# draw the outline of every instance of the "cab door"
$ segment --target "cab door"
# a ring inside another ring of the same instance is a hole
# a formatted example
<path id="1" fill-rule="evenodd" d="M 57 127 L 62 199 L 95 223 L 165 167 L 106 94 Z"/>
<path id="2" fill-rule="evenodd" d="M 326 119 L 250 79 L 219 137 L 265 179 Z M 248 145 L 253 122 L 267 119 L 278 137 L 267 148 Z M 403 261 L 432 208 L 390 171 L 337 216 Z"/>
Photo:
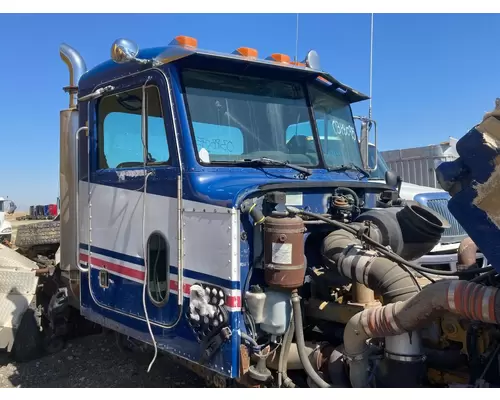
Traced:
<path id="1" fill-rule="evenodd" d="M 177 246 L 177 181 L 179 170 L 171 107 L 166 89 L 166 77 L 161 71 L 149 70 L 134 76 L 101 85 L 106 87 L 111 84 L 114 88 L 103 96 L 90 102 L 88 182 L 81 181 L 79 193 L 81 215 L 80 240 L 80 261 L 89 267 L 88 288 L 82 289 L 81 304 L 112 318 L 128 316 L 140 321 L 145 319 L 143 296 L 145 265 L 149 263 L 149 280 L 146 284 L 147 295 L 145 299 L 149 320 L 160 325 L 169 323 L 177 318 L 177 302 L 170 294 L 170 282 L 175 279 Z"/>

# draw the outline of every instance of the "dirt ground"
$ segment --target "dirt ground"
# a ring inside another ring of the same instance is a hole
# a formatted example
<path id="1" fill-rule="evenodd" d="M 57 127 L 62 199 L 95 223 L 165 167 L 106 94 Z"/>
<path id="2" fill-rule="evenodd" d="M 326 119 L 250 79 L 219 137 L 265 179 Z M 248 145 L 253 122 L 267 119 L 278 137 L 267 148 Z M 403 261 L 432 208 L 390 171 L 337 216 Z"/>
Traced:
<path id="1" fill-rule="evenodd" d="M 174 362 L 167 356 L 159 356 L 148 374 L 147 369 L 153 355 L 149 353 L 140 354 L 121 351 L 118 347 L 113 333 L 108 333 L 79 338 L 69 341 L 61 352 L 24 363 L 15 363 L 4 354 L 0 354 L 0 388 L 25 387 L 39 388 L 88 387 L 102 388 L 109 387 L 205 387 L 205 382 L 192 372 Z M 16 221 L 17 213 L 9 218 L 13 227 L 13 242 L 19 226 L 28 223 L 35 223 L 41 221 Z"/>
<path id="2" fill-rule="evenodd" d="M 174 362 L 167 356 L 159 356 L 148 374 L 147 369 L 152 357 L 151 353 L 132 353 L 120 350 L 116 344 L 113 333 L 108 333 L 80 338 L 67 343 L 66 348 L 59 353 L 25 363 L 10 363 L 5 355 L 0 356 L 0 388 L 24 387 L 37 388 L 72 388 L 87 387 L 98 388 L 123 387 L 130 388 L 134 387 L 199 388 L 205 387 L 205 382 L 192 372 Z"/>

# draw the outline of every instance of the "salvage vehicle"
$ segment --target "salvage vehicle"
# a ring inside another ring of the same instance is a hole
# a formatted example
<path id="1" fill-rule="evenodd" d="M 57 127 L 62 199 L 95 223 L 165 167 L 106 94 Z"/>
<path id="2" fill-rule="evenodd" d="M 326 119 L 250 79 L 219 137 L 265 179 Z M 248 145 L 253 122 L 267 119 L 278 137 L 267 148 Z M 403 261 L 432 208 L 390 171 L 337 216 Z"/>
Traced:
<path id="1" fill-rule="evenodd" d="M 423 266 L 431 268 L 452 271 L 456 271 L 460 266 L 458 262 L 458 253 L 460 249 L 460 244 L 469 236 L 462 226 L 461 226 L 448 209 L 448 202 L 451 197 L 446 191 L 438 188 L 424 186 L 410 183 L 403 180 L 398 184 L 399 190 L 399 197 L 403 200 L 415 201 L 432 209 L 448 221 L 450 227 L 443 232 L 441 239 L 431 251 L 414 262 Z M 386 173 L 391 170 L 386 162 L 382 153 L 378 151 L 374 145 L 369 143 L 368 155 L 369 159 L 365 167 L 370 173 L 370 181 L 384 182 Z M 476 263 L 484 267 L 488 267 L 488 261 L 478 249 L 476 256 Z"/>
<path id="2" fill-rule="evenodd" d="M 412 263 L 435 247 L 449 223 L 431 208 L 410 201 L 401 206 L 390 173 L 385 183 L 371 182 L 364 168 L 350 105 L 368 98 L 321 70 L 318 53 L 310 51 L 303 62 L 292 61 L 289 56 L 277 52 L 262 60 L 254 48 L 240 47 L 230 54 L 200 50 L 196 39 L 179 35 L 167 46 L 140 50 L 132 40 L 118 39 L 111 47 L 111 59 L 89 70 L 79 52 L 64 43 L 59 52 L 69 71 L 69 107 L 60 113 L 60 246 L 55 256 L 55 267 L 40 275 L 41 299 L 37 306 L 52 341 L 62 340 L 75 325 L 72 321 L 79 316 L 139 345 L 152 346 L 154 357 L 161 351 L 184 363 L 219 388 L 235 383 L 252 387 L 409 387 L 498 381 L 498 364 L 486 364 L 496 343 L 499 314 L 495 312 L 498 289 L 471 281 L 489 268 L 478 268 L 468 259 L 461 260 L 469 267 L 466 271 L 439 271 Z M 29 348 L 17 334 L 25 331 L 17 326 L 12 330 L 14 343 L 20 350 Z M 335 146 L 328 141 L 332 135 L 339 139 Z"/>
<path id="3" fill-rule="evenodd" d="M 0 243 L 5 241 L 10 242 L 12 238 L 12 226 L 10 222 L 5 219 L 5 214 L 9 211 L 8 206 L 10 202 L 2 197 L 0 197 Z"/>

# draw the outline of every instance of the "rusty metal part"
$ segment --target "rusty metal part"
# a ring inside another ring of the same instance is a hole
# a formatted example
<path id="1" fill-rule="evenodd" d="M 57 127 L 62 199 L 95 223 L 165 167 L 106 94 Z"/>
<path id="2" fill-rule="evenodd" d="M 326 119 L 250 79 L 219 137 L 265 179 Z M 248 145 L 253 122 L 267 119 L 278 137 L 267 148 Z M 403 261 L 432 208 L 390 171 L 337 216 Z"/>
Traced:
<path id="1" fill-rule="evenodd" d="M 301 287 L 304 281 L 305 273 L 304 237 L 305 227 L 303 220 L 298 217 L 286 217 L 282 218 L 272 217 L 267 217 L 264 223 L 264 257 L 265 279 L 267 284 L 272 287 L 292 290 Z"/>
<path id="2" fill-rule="evenodd" d="M 401 334 L 405 332 L 411 332 L 438 314 L 449 312 L 470 319 L 490 323 L 500 323 L 500 302 L 499 289 L 465 281 L 451 280 L 442 280 L 426 287 L 420 292 L 409 300 L 386 305 L 377 309 L 366 309 L 355 318 L 361 323 L 362 331 L 370 337 L 383 337 Z"/>
<path id="3" fill-rule="evenodd" d="M 336 207 L 343 209 L 347 209 L 351 208 L 351 207 L 345 197 L 337 196 L 333 198 L 333 205 Z"/>
<path id="4" fill-rule="evenodd" d="M 305 313 L 308 317 L 328 321 L 335 322 L 343 324 L 347 324 L 352 317 L 361 311 L 363 311 L 365 307 L 355 304 L 342 304 L 334 302 L 321 300 L 314 298 L 309 298 L 305 303 Z"/>
<path id="5" fill-rule="evenodd" d="M 348 205 L 347 201 L 344 198 L 338 197 L 336 199 L 335 197 L 334 204 L 338 206 L 343 206 Z"/>
<path id="6" fill-rule="evenodd" d="M 248 374 L 249 369 L 251 364 L 250 365 L 251 358 L 249 354 L 248 346 L 242 344 L 240 347 L 240 371 L 239 378 L 236 379 L 236 382 L 245 387 L 252 388 L 259 388 L 261 385 L 253 380 Z"/>
<path id="7" fill-rule="evenodd" d="M 316 371 L 320 372 L 324 375 L 328 376 L 328 370 L 329 360 L 331 355 L 336 348 L 327 342 L 323 342 L 313 353 L 315 363 L 312 364 Z"/>
<path id="8" fill-rule="evenodd" d="M 168 357 L 173 360 L 180 365 L 181 365 L 193 372 L 201 378 L 205 380 L 206 385 L 210 387 L 212 386 L 218 388 L 233 386 L 236 382 L 221 375 L 199 364 L 176 355 L 172 354 L 168 354 Z"/>
<path id="9" fill-rule="evenodd" d="M 334 349 L 328 342 L 321 343 L 307 342 L 305 344 L 305 348 L 312 366 L 318 371 L 322 370 L 326 371 L 329 358 Z M 288 355 L 287 366 L 287 370 L 302 370 L 303 366 L 298 353 L 297 344 L 292 342 Z M 281 347 L 269 356 L 266 362 L 267 367 L 273 370 L 278 370 L 280 354 L 283 348 Z"/>
<path id="10" fill-rule="evenodd" d="M 324 380 L 328 380 L 329 374 L 329 360 L 331 355 L 335 349 L 331 344 L 327 343 L 323 343 L 312 353 L 313 359 L 311 360 L 311 364 L 314 369 L 317 373 L 320 378 Z M 310 388 L 320 388 L 309 375 L 306 382 Z"/>
<path id="11" fill-rule="evenodd" d="M 476 260 L 478 248 L 474 242 L 469 236 L 461 241 L 460 245 L 458 249 L 457 257 L 457 261 L 458 265 L 464 268 L 472 266 L 476 264 Z"/>
<path id="12" fill-rule="evenodd" d="M 246 373 L 247 373 L 250 366 L 250 358 L 248 349 L 246 345 L 241 344 L 240 347 L 240 378 L 238 378 L 239 381 L 244 377 Z"/>
<path id="13" fill-rule="evenodd" d="M 500 323 L 500 290 L 471 282 L 454 280 L 442 280 L 426 287 L 410 299 L 376 308 L 368 308 L 354 316 L 345 327 L 344 336 L 344 343 L 346 354 L 350 360 L 350 376 L 353 387 L 363 387 L 366 383 L 367 352 L 368 350 L 366 342 L 369 338 L 377 338 L 400 335 L 406 332 L 412 332 L 425 325 L 431 320 L 447 311 L 465 318 L 488 323 Z"/>

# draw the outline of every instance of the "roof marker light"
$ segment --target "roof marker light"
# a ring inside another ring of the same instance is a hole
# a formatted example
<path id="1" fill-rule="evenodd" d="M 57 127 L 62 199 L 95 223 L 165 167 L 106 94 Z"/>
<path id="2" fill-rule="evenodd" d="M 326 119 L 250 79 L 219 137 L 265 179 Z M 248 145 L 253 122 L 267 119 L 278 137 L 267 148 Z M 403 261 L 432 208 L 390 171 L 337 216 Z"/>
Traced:
<path id="1" fill-rule="evenodd" d="M 328 86 L 331 86 L 332 84 L 332 82 L 331 82 L 325 78 L 324 78 L 321 76 L 317 76 L 316 80 L 317 80 L 322 83 Z"/>
<path id="2" fill-rule="evenodd" d="M 185 47 L 196 48 L 198 43 L 197 44 L 197 39 L 187 36 L 179 35 L 181 36 L 176 36 L 174 40 L 169 44 L 173 45 L 177 45 L 183 47 Z"/>
<path id="3" fill-rule="evenodd" d="M 282 63 L 286 63 L 286 64 L 290 63 L 291 60 L 289 55 L 278 53 L 274 53 L 267 59 Z"/>
<path id="4" fill-rule="evenodd" d="M 233 54 L 237 54 L 248 58 L 256 59 L 258 55 L 258 51 L 255 49 L 247 47 L 241 47 L 236 50 L 235 51 Z"/>
<path id="5" fill-rule="evenodd" d="M 291 61 L 290 64 L 301 67 L 306 67 L 306 64 L 304 63 L 295 61 Z"/>

